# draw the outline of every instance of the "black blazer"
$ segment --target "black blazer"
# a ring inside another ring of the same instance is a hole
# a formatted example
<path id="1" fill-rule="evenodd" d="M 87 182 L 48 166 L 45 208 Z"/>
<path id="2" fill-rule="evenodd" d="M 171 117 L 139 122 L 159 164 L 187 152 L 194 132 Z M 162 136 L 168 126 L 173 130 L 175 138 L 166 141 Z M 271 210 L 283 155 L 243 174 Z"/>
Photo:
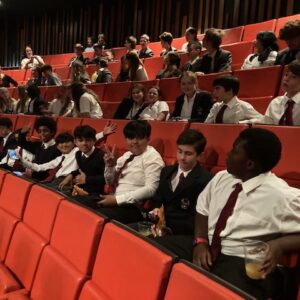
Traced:
<path id="1" fill-rule="evenodd" d="M 204 122 L 207 116 L 208 115 L 213 104 L 213 100 L 211 95 L 209 92 L 203 91 L 198 91 L 195 97 L 193 106 L 191 116 L 189 120 L 191 122 Z M 184 95 L 180 95 L 182 96 L 177 97 L 174 111 L 172 115 L 172 117 L 179 117 L 181 116 L 181 112 L 184 102 Z"/>
<path id="2" fill-rule="evenodd" d="M 212 73 L 211 68 L 211 64 L 212 58 L 207 54 L 205 54 L 202 58 L 201 69 L 200 71 L 206 74 L 213 73 L 221 72 L 224 71 L 231 70 L 232 60 L 232 55 L 230 51 L 224 50 L 221 48 L 219 48 L 216 53 L 214 63 L 214 68 Z"/>
<path id="3" fill-rule="evenodd" d="M 197 164 L 184 180 L 183 183 L 176 187 L 175 192 L 172 191 L 171 182 L 178 170 L 178 165 L 164 167 L 161 171 L 159 185 L 157 191 L 154 197 L 154 206 L 158 208 L 163 204 L 166 221 L 166 225 L 171 228 L 174 234 L 187 234 L 192 235 L 194 231 L 194 220 L 196 211 L 195 209 L 198 196 L 212 178 L 212 175 L 207 171 L 201 167 L 199 163 Z"/>
<path id="4" fill-rule="evenodd" d="M 103 194 L 104 186 L 105 185 L 104 172 L 105 167 L 103 158 L 104 152 L 97 148 L 93 152 L 88 158 L 84 158 L 81 151 L 76 151 L 75 156 L 78 166 L 86 175 L 86 183 L 79 186 L 91 194 L 97 194 L 98 197 L 100 193 Z M 73 177 L 79 175 L 79 171 L 72 172 Z"/>
<path id="5" fill-rule="evenodd" d="M 15 149 L 18 145 L 18 143 L 14 133 L 12 133 L 8 138 L 5 145 L 4 146 L 2 152 L 0 154 L 0 160 L 2 160 L 7 154 L 8 149 Z"/>
<path id="6" fill-rule="evenodd" d="M 153 57 L 154 54 L 150 48 L 147 48 L 145 52 L 142 48 L 138 53 L 138 55 L 140 59 L 146 58 Z"/>
<path id="7" fill-rule="evenodd" d="M 127 116 L 131 109 L 132 109 L 134 102 L 131 98 L 127 98 L 126 96 L 119 105 L 114 115 L 113 119 L 126 119 Z M 144 109 L 146 106 L 147 105 L 142 105 L 142 106 L 139 110 L 131 119 L 134 120 L 138 119 L 140 114 Z"/>
<path id="8" fill-rule="evenodd" d="M 276 55 L 275 65 L 286 65 L 290 63 L 291 62 L 296 59 L 300 59 L 300 49 L 292 50 L 288 49 L 290 48 L 286 48 L 278 52 L 277 57 Z"/>
<path id="9" fill-rule="evenodd" d="M 192 64 L 189 62 L 188 62 L 184 65 L 182 70 L 184 71 L 201 72 L 202 60 L 201 58 L 198 58 L 194 64 Z"/>

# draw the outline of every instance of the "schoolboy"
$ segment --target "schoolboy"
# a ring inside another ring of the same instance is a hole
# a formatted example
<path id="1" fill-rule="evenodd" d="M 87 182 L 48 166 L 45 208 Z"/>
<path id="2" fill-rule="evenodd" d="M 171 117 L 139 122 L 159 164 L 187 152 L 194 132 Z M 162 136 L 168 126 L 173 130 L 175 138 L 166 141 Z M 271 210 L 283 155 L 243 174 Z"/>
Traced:
<path id="1" fill-rule="evenodd" d="M 256 121 L 259 123 L 279 125 L 285 125 L 289 126 L 300 125 L 300 60 L 295 60 L 288 65 L 285 72 L 282 82 L 282 87 L 285 92 L 284 96 L 279 96 L 272 100 L 269 105 L 264 116 L 260 120 Z"/>
<path id="2" fill-rule="evenodd" d="M 187 53 L 189 60 L 183 67 L 183 71 L 201 72 L 201 60 L 200 56 L 202 47 L 201 43 L 198 41 L 193 41 L 189 43 L 188 43 L 187 47 L 188 53 Z"/>
<path id="3" fill-rule="evenodd" d="M 15 136 L 12 131 L 13 125 L 12 121 L 8 118 L 2 117 L 0 119 L 0 162 L 7 154 L 7 150 L 10 149 L 14 149 L 18 146 L 17 141 Z"/>
<path id="4" fill-rule="evenodd" d="M 105 177 L 106 181 L 110 186 L 111 195 L 102 195 L 98 203 L 100 212 L 111 218 L 118 220 L 125 223 L 131 223 L 136 222 L 142 219 L 140 208 L 144 201 L 153 197 L 158 186 L 160 173 L 164 163 L 159 153 L 153 147 L 148 145 L 151 133 L 151 126 L 147 121 L 135 120 L 126 124 L 123 131 L 129 150 L 116 160 L 114 152 L 114 148 L 111 152 L 107 151 L 104 158 L 105 162 Z"/>
<path id="5" fill-rule="evenodd" d="M 237 96 L 239 89 L 240 84 L 238 78 L 231 76 L 220 76 L 213 81 L 213 97 L 217 101 L 213 106 L 210 111 L 210 112 L 205 121 L 205 123 L 237 123 L 248 120 L 262 117 L 262 115 L 255 110 L 251 104 L 244 101 L 240 100 Z"/>
<path id="6" fill-rule="evenodd" d="M 148 49 L 148 45 L 150 41 L 150 40 L 149 36 L 147 34 L 143 34 L 140 38 L 140 42 L 141 48 L 138 52 L 138 55 L 140 59 L 146 58 L 153 57 L 154 53 L 153 52 L 149 47 Z"/>
<path id="7" fill-rule="evenodd" d="M 56 73 L 53 73 L 52 68 L 52 66 L 48 64 L 46 64 L 41 67 L 41 71 L 45 78 L 45 85 L 48 86 L 61 86 L 62 84 L 62 83 L 60 79 Z"/>

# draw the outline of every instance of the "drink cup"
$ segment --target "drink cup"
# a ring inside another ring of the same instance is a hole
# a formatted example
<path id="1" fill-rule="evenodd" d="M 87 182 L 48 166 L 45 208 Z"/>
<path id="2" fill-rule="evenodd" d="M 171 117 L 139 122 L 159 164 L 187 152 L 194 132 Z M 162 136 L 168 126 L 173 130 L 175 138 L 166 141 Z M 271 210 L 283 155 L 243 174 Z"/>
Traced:
<path id="1" fill-rule="evenodd" d="M 139 233 L 143 235 L 143 236 L 147 236 L 151 235 L 151 228 L 153 225 L 153 223 L 145 221 L 141 221 L 143 222 L 138 222 L 138 229 Z"/>

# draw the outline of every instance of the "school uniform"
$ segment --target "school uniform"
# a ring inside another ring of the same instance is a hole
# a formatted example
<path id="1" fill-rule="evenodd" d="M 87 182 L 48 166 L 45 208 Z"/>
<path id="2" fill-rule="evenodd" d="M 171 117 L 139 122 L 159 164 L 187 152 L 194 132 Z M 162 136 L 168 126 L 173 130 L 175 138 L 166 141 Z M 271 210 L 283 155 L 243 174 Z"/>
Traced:
<path id="1" fill-rule="evenodd" d="M 146 50 L 142 49 L 138 51 L 138 55 L 140 59 L 153 57 L 154 55 L 153 51 L 150 48 L 146 48 Z"/>
<path id="2" fill-rule="evenodd" d="M 129 98 L 125 97 L 119 105 L 113 117 L 113 119 L 129 119 L 134 120 L 138 119 L 141 113 L 146 107 L 145 103 L 144 105 L 143 103 L 140 108 L 136 110 L 133 108 L 135 103 L 132 99 L 133 98 Z"/>
<path id="3" fill-rule="evenodd" d="M 15 149 L 18 145 L 18 143 L 14 134 L 14 133 L 10 132 L 6 137 L 0 139 L 0 143 L 2 150 L 0 153 L 0 162 L 7 154 L 8 149 Z"/>
<path id="4" fill-rule="evenodd" d="M 192 98 L 188 102 L 186 94 L 180 96 L 176 99 L 175 108 L 172 117 L 180 117 L 183 119 L 187 119 L 191 122 L 204 122 L 211 109 L 213 102 L 211 94 L 205 91 L 197 91 Z"/>
<path id="5" fill-rule="evenodd" d="M 288 48 L 286 48 L 278 52 L 277 57 L 276 55 L 275 65 L 287 65 L 293 61 L 297 59 L 300 59 L 300 49 L 292 50 Z"/>
<path id="6" fill-rule="evenodd" d="M 183 71 L 191 71 L 195 73 L 196 72 L 201 72 L 201 67 L 202 61 L 200 57 L 196 57 L 193 61 L 188 61 L 183 67 Z"/>
<path id="7" fill-rule="evenodd" d="M 32 99 L 31 98 L 28 104 L 27 110 L 26 114 L 35 115 L 41 115 L 43 114 L 42 110 L 48 107 L 49 103 L 44 100 L 40 97 L 36 97 Z"/>

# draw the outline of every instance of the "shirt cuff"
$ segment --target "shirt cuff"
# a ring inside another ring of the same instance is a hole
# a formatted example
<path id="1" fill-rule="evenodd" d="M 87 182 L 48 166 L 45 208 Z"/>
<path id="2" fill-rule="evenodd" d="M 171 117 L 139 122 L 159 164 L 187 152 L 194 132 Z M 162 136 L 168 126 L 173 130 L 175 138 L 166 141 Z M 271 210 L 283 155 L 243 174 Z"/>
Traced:
<path id="1" fill-rule="evenodd" d="M 125 195 L 119 195 L 115 196 L 117 204 L 120 205 L 127 203 Z"/>

